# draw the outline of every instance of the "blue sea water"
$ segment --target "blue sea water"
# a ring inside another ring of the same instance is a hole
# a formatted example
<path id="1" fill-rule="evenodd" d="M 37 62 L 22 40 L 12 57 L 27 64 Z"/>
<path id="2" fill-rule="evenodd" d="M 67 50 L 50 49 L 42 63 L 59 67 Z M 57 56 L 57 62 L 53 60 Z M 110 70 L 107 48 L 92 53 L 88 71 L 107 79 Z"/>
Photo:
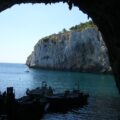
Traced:
<path id="1" fill-rule="evenodd" d="M 18 64 L 0 63 L 0 91 L 2 92 L 6 90 L 6 87 L 10 87 L 13 86 L 16 94 L 16 98 L 18 98 L 24 95 L 27 88 L 34 89 L 32 88 L 40 87 L 43 80 L 47 81 L 48 85 L 52 86 L 54 88 L 55 92 L 61 92 L 67 89 L 71 90 L 76 88 L 79 89 L 84 92 L 89 94 L 90 96 L 88 100 L 88 105 L 85 106 L 76 110 L 72 110 L 64 114 L 57 113 L 51 114 L 47 114 L 41 119 L 44 120 L 120 120 L 120 96 L 116 87 L 115 83 L 114 78 L 112 75 L 106 74 L 94 74 L 86 73 L 72 72 L 54 71 L 38 69 L 29 69 L 26 65 L 22 64 Z"/>

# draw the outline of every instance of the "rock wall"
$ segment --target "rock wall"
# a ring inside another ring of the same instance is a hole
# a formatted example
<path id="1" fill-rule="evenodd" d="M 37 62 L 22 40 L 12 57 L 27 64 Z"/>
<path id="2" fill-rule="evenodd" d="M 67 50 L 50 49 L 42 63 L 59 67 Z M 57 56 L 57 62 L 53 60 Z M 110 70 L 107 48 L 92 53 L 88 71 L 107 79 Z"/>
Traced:
<path id="1" fill-rule="evenodd" d="M 98 28 L 88 28 L 90 29 L 86 29 L 80 32 L 76 31 L 67 32 L 58 34 L 55 34 L 48 37 L 42 39 L 35 45 L 34 50 L 30 56 L 28 58 L 26 64 L 30 67 L 36 67 L 49 69 L 62 70 L 78 71 L 87 72 L 101 72 L 101 73 L 105 72 L 109 72 L 111 71 L 111 67 L 110 67 L 106 48 L 100 33 L 97 29 Z"/>

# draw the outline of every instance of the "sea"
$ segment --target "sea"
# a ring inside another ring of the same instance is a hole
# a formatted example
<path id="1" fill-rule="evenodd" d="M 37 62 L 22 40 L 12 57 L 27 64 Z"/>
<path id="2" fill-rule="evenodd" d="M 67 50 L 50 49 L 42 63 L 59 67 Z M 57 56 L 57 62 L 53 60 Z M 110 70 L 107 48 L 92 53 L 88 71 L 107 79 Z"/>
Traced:
<path id="1" fill-rule="evenodd" d="M 51 86 L 53 88 L 55 93 L 65 92 L 63 91 L 68 90 L 78 89 L 85 93 L 89 93 L 88 104 L 84 106 L 81 108 L 73 109 L 63 114 L 64 113 L 47 113 L 43 116 L 42 120 L 120 120 L 120 95 L 117 88 L 116 87 L 115 81 L 113 75 L 109 74 L 97 74 L 85 73 L 75 72 L 59 71 L 55 71 L 39 69 L 28 68 L 25 64 L 2 63 L 0 63 L 0 91 L 3 92 L 5 91 L 7 87 L 14 87 L 15 97 L 18 98 L 22 97 L 22 96 L 26 95 L 26 88 L 33 89 L 41 86 L 42 81 L 46 81 L 50 87 Z"/>

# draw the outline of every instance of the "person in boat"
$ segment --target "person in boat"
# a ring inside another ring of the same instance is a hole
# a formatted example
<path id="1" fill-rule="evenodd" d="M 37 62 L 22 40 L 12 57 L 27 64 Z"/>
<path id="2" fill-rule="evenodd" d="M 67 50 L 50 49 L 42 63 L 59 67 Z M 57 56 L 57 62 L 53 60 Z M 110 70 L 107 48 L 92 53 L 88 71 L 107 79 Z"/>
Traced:
<path id="1" fill-rule="evenodd" d="M 51 95 L 49 96 L 53 95 L 53 90 L 51 86 L 49 86 L 48 91 L 48 95 Z"/>
<path id="2" fill-rule="evenodd" d="M 46 82 L 44 80 L 42 83 L 42 89 L 41 87 L 42 95 L 49 95 L 49 96 L 53 95 L 53 90 L 51 86 L 48 87 Z"/>
<path id="3" fill-rule="evenodd" d="M 29 88 L 27 88 L 26 93 L 26 95 L 29 95 L 30 91 Z"/>
<path id="4" fill-rule="evenodd" d="M 47 83 L 44 81 L 42 83 L 41 91 L 42 95 L 46 95 L 48 91 Z"/>

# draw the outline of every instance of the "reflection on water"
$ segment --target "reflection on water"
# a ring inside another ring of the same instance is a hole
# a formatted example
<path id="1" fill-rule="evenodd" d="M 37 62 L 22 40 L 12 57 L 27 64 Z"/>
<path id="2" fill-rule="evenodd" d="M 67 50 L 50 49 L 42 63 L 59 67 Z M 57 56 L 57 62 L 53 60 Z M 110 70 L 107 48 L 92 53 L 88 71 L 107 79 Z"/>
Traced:
<path id="1" fill-rule="evenodd" d="M 25 95 L 26 88 L 28 88 L 32 89 L 38 87 L 40 87 L 43 80 L 47 81 L 48 85 L 52 86 L 55 90 L 57 92 L 61 92 L 67 89 L 71 90 L 77 88 L 79 88 L 81 91 L 86 92 L 90 94 L 89 100 L 89 104 L 86 106 L 82 108 L 75 110 L 69 111 L 68 113 L 64 114 L 57 114 L 59 113 L 53 114 L 48 114 L 43 117 L 43 120 L 94 120 L 120 120 L 120 96 L 119 96 L 117 88 L 116 88 L 114 79 L 112 75 L 108 75 L 90 74 L 85 73 L 67 72 L 52 71 L 48 70 L 33 69 L 29 69 L 29 72 L 26 72 L 27 66 L 26 66 L 22 64 L 0 64 L 0 90 L 3 91 L 9 86 L 13 86 L 15 88 L 16 96 L 16 97 L 20 97 L 24 95 Z"/>

